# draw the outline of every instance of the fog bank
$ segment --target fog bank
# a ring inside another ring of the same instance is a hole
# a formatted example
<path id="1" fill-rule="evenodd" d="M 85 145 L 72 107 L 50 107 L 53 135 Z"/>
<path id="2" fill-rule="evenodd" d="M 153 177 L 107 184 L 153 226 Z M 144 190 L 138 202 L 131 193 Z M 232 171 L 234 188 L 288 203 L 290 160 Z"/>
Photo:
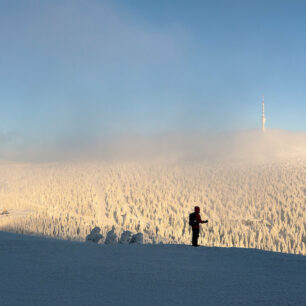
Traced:
<path id="1" fill-rule="evenodd" d="M 306 156 L 306 132 L 290 132 L 282 130 L 272 130 L 269 129 L 264 132 L 257 130 L 251 130 L 239 132 L 215 133 L 182 133 L 162 134 L 153 136 L 125 135 L 97 140 L 86 140 L 86 138 L 77 140 L 68 139 L 57 143 L 45 141 L 40 143 L 25 144 L 13 142 L 7 143 L 3 142 L 0 146 L 0 159 L 5 160 L 40 162 L 72 161 L 77 160 L 102 160 L 109 161 L 113 160 L 130 161 L 154 160 L 177 161 L 211 161 L 250 160 L 259 161 L 269 159 L 290 158 Z"/>

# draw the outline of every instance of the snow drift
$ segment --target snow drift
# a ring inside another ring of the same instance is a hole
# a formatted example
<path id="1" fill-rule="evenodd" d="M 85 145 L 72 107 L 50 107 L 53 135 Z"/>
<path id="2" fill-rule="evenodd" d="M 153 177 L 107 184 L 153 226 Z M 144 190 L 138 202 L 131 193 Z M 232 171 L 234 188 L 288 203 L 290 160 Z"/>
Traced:
<path id="1" fill-rule="evenodd" d="M 0 232 L 0 244 L 1 258 L 0 273 L 2 281 L 0 283 L 0 305 L 164 305 L 304 305 L 306 298 L 305 284 L 306 280 L 306 257 L 261 251 L 252 249 L 192 247 L 180 245 L 126 245 L 122 244 L 110 245 L 101 245 L 80 243 L 24 236 Z"/>

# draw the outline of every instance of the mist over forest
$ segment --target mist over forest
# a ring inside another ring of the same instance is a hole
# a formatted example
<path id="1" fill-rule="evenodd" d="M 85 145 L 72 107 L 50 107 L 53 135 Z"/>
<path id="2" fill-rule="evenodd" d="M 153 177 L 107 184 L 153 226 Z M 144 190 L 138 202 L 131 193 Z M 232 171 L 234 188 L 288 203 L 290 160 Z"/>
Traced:
<path id="1" fill-rule="evenodd" d="M 236 132 L 224 132 L 162 133 L 154 135 L 144 135 L 128 133 L 110 137 L 98 138 L 92 138 L 88 135 L 82 135 L 54 142 L 47 140 L 26 143 L 22 142 L 6 140 L 9 136 L 2 135 L 3 140 L 0 146 L 0 158 L 4 160 L 38 162 L 74 161 L 81 160 L 89 161 L 94 160 L 106 161 L 115 160 L 137 161 L 142 160 L 189 161 L 211 161 L 248 160 L 248 162 L 306 155 L 306 132 L 293 132 L 275 129 L 269 129 L 264 132 L 255 129 Z"/>

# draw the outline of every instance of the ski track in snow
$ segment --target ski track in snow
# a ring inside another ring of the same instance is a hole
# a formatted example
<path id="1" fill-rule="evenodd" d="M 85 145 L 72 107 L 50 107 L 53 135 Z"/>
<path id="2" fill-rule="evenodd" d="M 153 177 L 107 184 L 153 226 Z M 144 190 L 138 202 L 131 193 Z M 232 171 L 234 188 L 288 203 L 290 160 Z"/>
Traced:
<path id="1" fill-rule="evenodd" d="M 169 305 L 306 305 L 306 256 L 268 252 L 254 249 L 193 247 L 185 245 L 99 245 L 26 236 L 0 232 L 0 250 L 1 258 L 0 273 L 1 277 L 0 288 L 0 305 Z"/>

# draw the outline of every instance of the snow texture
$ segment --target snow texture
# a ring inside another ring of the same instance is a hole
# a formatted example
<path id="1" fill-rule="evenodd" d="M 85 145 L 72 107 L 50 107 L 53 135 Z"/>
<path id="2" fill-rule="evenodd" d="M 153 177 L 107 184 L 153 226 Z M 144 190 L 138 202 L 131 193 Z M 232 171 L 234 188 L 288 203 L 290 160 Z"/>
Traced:
<path id="1" fill-rule="evenodd" d="M 109 245 L 66 241 L 0 232 L 0 250 L 1 258 L 0 273 L 1 277 L 0 288 L 0 305 L 166 305 L 305 305 L 306 297 L 306 256 L 276 253 L 252 249 L 203 247 L 195 248 L 184 245 L 153 245 L 121 244 Z"/>

